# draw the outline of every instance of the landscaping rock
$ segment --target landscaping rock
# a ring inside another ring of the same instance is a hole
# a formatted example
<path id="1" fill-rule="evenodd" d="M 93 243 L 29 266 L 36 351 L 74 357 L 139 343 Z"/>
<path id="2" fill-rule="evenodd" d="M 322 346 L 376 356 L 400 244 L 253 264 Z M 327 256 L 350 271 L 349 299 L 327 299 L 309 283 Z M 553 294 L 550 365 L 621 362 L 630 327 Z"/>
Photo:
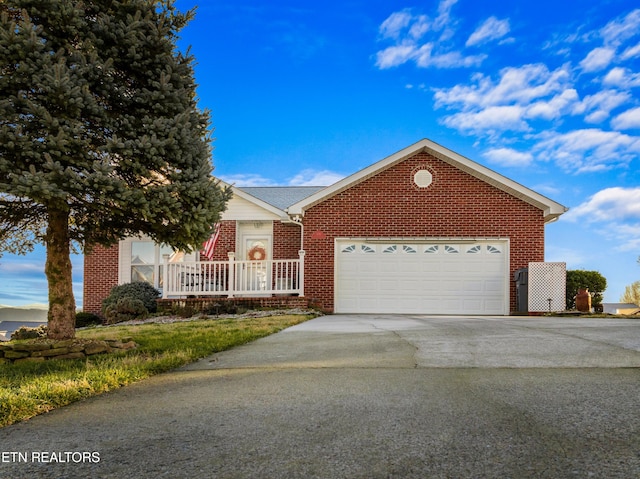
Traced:
<path id="1" fill-rule="evenodd" d="M 18 359 L 28 357 L 31 355 L 28 351 L 18 351 L 10 350 L 4 352 L 4 357 L 10 359 Z"/>
<path id="2" fill-rule="evenodd" d="M 58 341 L 53 341 L 40 338 L 31 342 L 3 344 L 0 350 L 0 364 L 29 360 L 32 361 L 41 361 L 51 359 L 81 359 L 93 355 L 104 353 L 119 352 L 123 353 L 129 350 L 134 349 L 138 346 L 129 336 L 122 340 L 118 339 L 102 340 L 95 340 L 77 339 Z"/>
<path id="3" fill-rule="evenodd" d="M 123 343 L 120 347 L 120 349 L 127 350 L 133 349 L 137 348 L 137 344 L 133 341 L 129 341 L 125 343 Z"/>
<path id="4" fill-rule="evenodd" d="M 86 355 L 82 352 L 72 352 L 70 353 L 58 356 L 51 359 L 81 359 L 86 357 Z"/>
<path id="5" fill-rule="evenodd" d="M 55 348 L 51 349 L 38 351 L 34 351 L 31 356 L 34 357 L 48 357 L 64 355 L 69 353 L 69 348 Z"/>
<path id="6" fill-rule="evenodd" d="M 20 351 L 30 351 L 35 352 L 40 351 L 47 350 L 52 348 L 52 344 L 48 343 L 25 343 L 21 344 L 17 344 L 13 345 L 13 350 Z"/>
<path id="7" fill-rule="evenodd" d="M 98 341 L 100 342 L 91 343 L 86 346 L 84 351 L 86 355 L 91 355 L 103 353 L 111 352 L 111 347 L 107 343 L 103 341 Z"/>

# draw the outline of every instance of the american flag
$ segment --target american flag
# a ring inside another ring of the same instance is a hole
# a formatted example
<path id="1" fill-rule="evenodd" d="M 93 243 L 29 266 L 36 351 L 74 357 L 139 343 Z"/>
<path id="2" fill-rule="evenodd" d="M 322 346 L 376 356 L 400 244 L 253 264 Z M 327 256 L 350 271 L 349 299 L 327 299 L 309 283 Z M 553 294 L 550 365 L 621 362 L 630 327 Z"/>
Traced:
<path id="1" fill-rule="evenodd" d="M 212 259 L 215 247 L 220 235 L 221 228 L 219 223 L 214 226 L 214 230 L 212 234 L 208 240 L 204 242 L 202 252 L 210 261 Z"/>

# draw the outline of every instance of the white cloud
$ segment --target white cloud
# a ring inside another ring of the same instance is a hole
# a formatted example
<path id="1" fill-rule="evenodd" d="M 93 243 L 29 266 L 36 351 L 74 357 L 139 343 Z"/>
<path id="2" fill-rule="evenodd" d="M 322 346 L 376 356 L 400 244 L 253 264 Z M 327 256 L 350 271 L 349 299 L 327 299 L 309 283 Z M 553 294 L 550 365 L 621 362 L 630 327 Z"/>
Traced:
<path id="1" fill-rule="evenodd" d="M 604 85 L 615 86 L 627 89 L 640 86 L 640 73 L 633 73 L 628 69 L 619 67 L 614 68 L 604 77 L 603 82 Z"/>
<path id="2" fill-rule="evenodd" d="M 614 187 L 601 190 L 592 196 L 585 202 L 569 210 L 562 218 L 565 220 L 574 222 L 578 220 L 590 222 L 616 222 L 632 220 L 640 220 L 640 187 L 633 188 Z"/>
<path id="3" fill-rule="evenodd" d="M 464 109 L 508 104 L 512 103 L 523 105 L 534 100 L 565 91 L 569 82 L 570 76 L 566 65 L 551 72 L 544 64 L 532 64 L 519 67 L 509 67 L 500 71 L 500 79 L 496 84 L 488 77 L 480 73 L 473 75 L 473 85 L 457 85 L 448 89 L 436 89 L 434 96 L 437 106 L 443 106 L 460 105 Z"/>
<path id="4" fill-rule="evenodd" d="M 229 184 L 240 187 L 272 186 L 276 186 L 276 184 L 273 180 L 261 176 L 256 174 L 238 174 L 234 175 L 223 175 L 219 176 L 220 179 Z"/>
<path id="5" fill-rule="evenodd" d="M 510 167 L 514 166 L 521 167 L 528 166 L 533 160 L 533 155 L 529 153 L 524 153 L 510 148 L 506 148 L 497 148 L 491 149 L 483 153 L 483 156 L 491 163 Z"/>
<path id="6" fill-rule="evenodd" d="M 640 222 L 633 224 L 619 224 L 615 223 L 611 225 L 612 230 L 617 233 L 617 239 L 620 244 L 617 249 L 620 251 L 636 251 L 640 250 Z"/>
<path id="7" fill-rule="evenodd" d="M 331 185 L 344 178 L 345 175 L 328 170 L 319 170 L 307 169 L 302 171 L 288 181 L 288 186 L 326 186 Z"/>
<path id="8" fill-rule="evenodd" d="M 416 39 L 416 40 L 422 37 L 430 28 L 430 23 L 428 17 L 424 15 L 421 15 L 416 17 L 408 32 L 410 37 Z"/>
<path id="9" fill-rule="evenodd" d="M 578 95 L 576 89 L 566 89 L 561 93 L 552 97 L 549 101 L 543 100 L 537 101 L 533 103 L 526 108 L 525 116 L 530 119 L 539 118 L 550 120 L 558 118 L 573 105 L 578 99 Z"/>
<path id="10" fill-rule="evenodd" d="M 379 30 L 381 34 L 384 38 L 398 38 L 401 32 L 408 27 L 411 22 L 413 17 L 410 10 L 406 9 L 399 12 L 394 12 L 380 25 Z"/>
<path id="11" fill-rule="evenodd" d="M 607 119 L 610 115 L 611 111 L 629 101 L 631 97 L 628 93 L 615 90 L 604 90 L 592 95 L 588 95 L 581 101 L 574 104 L 573 109 L 573 114 L 586 114 L 585 121 L 588 123 L 599 123 Z"/>
<path id="12" fill-rule="evenodd" d="M 640 30 L 640 8 L 632 11 L 623 18 L 616 19 L 611 21 L 601 30 L 601 34 L 606 44 L 613 45 L 618 45 L 639 34 Z"/>
<path id="13" fill-rule="evenodd" d="M 621 59 L 623 60 L 627 60 L 636 57 L 640 56 L 640 43 L 639 43 L 635 45 L 635 46 L 627 48 L 621 55 Z"/>
<path id="14" fill-rule="evenodd" d="M 408 44 L 404 45 L 398 45 L 389 47 L 376 53 L 376 65 L 381 69 L 385 69 L 401 65 L 412 59 L 415 55 L 416 51 L 416 46 L 412 44 Z"/>
<path id="15" fill-rule="evenodd" d="M 585 72 L 594 72 L 603 70 L 610 65 L 615 56 L 615 50 L 610 48 L 599 47 L 592 50 L 580 63 L 580 65 Z"/>
<path id="16" fill-rule="evenodd" d="M 278 182 L 270 178 L 255 174 L 249 174 L 223 175 L 218 178 L 237 187 L 258 187 L 281 186 L 285 185 L 292 186 L 328 186 L 344 178 L 345 175 L 328 170 L 323 170 L 305 169 L 284 182 Z"/>
<path id="17" fill-rule="evenodd" d="M 478 55 L 463 56 L 460 52 L 454 51 L 441 54 L 432 55 L 433 48 L 433 44 L 425 44 L 417 51 L 415 56 L 416 64 L 420 67 L 426 68 L 432 66 L 440 68 L 468 67 L 480 65 L 486 57 L 484 54 Z"/>
<path id="18" fill-rule="evenodd" d="M 561 134 L 551 133 L 543 133 L 544 138 L 534 145 L 534 149 L 539 159 L 553 162 L 568 172 L 579 173 L 603 171 L 616 167 L 625 166 L 640 154 L 640 138 L 627 135 L 618 132 L 595 129 L 580 129 Z"/>
<path id="19" fill-rule="evenodd" d="M 627 129 L 635 129 L 640 128 L 640 107 L 636 107 L 628 110 L 620 114 L 611 120 L 611 124 L 613 128 L 618 129 L 626 130 Z"/>
<path id="20" fill-rule="evenodd" d="M 549 120 L 559 118 L 563 115 L 572 111 L 579 100 L 577 91 L 570 87 L 570 76 L 566 66 L 551 71 L 543 64 L 534 64 L 517 68 L 511 67 L 503 69 L 497 82 L 480 73 L 473 75 L 471 85 L 457 85 L 448 89 L 438 89 L 434 91 L 435 107 L 459 108 L 461 112 L 445 117 L 442 121 L 445 125 L 467 132 L 494 134 L 498 131 L 527 131 L 531 129 L 526 120 L 541 119 Z"/>
<path id="21" fill-rule="evenodd" d="M 509 33 L 510 29 L 509 20 L 500 20 L 493 16 L 490 17 L 471 34 L 465 44 L 467 47 L 470 46 L 479 45 L 502 38 Z"/>
<path id="22" fill-rule="evenodd" d="M 434 27 L 439 30 L 445 29 L 453 23 L 454 23 L 451 18 L 451 10 L 458 0 L 441 0 L 438 7 L 438 15 L 434 22 Z"/>
<path id="23" fill-rule="evenodd" d="M 382 70 L 398 66 L 413 61 L 419 68 L 466 68 L 479 65 L 486 59 L 486 54 L 476 55 L 466 55 L 452 47 L 448 41 L 455 32 L 454 26 L 456 22 L 451 18 L 451 9 L 458 0 L 441 0 L 436 18 L 432 21 L 425 15 L 414 14 L 408 9 L 392 13 L 380 26 L 379 30 L 382 38 L 388 40 L 393 40 L 394 44 L 378 51 L 375 56 L 376 60 L 375 65 Z M 430 37 L 421 42 L 421 38 L 426 36 L 431 33 Z"/>
<path id="24" fill-rule="evenodd" d="M 39 275 L 44 273 L 44 259 L 40 262 L 29 262 L 22 260 L 8 261 L 4 258 L 0 266 L 1 271 L 14 274 L 18 276 L 26 276 Z"/>
<path id="25" fill-rule="evenodd" d="M 463 112 L 445 117 L 442 121 L 445 125 L 459 130 L 474 133 L 486 132 L 493 134 L 496 130 L 503 131 L 509 130 L 514 131 L 527 131 L 529 128 L 526 122 L 522 120 L 523 115 L 523 111 L 522 107 L 516 106 L 491 106 L 480 111 L 474 112 Z"/>

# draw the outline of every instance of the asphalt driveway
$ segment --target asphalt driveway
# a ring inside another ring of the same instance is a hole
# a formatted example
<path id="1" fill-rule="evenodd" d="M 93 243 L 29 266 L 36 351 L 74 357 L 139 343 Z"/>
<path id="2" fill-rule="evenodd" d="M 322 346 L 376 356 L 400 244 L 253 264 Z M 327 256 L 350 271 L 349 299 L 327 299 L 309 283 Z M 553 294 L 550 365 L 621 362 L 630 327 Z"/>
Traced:
<path id="1" fill-rule="evenodd" d="M 0 430 L 0 478 L 122 478 L 194 478 L 631 478 L 640 477 L 640 320 L 488 317 L 359 316 L 334 315 L 318 318 L 242 347 L 212 356 L 189 366 Z"/>

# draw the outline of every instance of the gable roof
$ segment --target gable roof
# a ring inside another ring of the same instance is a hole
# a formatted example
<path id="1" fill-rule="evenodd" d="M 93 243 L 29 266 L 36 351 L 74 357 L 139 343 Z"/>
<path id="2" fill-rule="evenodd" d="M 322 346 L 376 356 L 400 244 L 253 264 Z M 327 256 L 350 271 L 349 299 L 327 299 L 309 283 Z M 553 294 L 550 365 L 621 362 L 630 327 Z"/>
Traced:
<path id="1" fill-rule="evenodd" d="M 424 139 L 339 181 L 328 187 L 318 191 L 290 206 L 287 210 L 290 216 L 302 216 L 307 209 L 395 165 L 420 152 L 426 152 L 447 163 L 495 187 L 540 209 L 544 212 L 545 224 L 554 221 L 569 209 L 562 205 L 506 177 L 432 141 Z"/>
<path id="2" fill-rule="evenodd" d="M 325 186 L 278 186 L 274 187 L 235 187 L 238 189 L 264 202 L 284 211 L 290 206 L 325 188 Z"/>

